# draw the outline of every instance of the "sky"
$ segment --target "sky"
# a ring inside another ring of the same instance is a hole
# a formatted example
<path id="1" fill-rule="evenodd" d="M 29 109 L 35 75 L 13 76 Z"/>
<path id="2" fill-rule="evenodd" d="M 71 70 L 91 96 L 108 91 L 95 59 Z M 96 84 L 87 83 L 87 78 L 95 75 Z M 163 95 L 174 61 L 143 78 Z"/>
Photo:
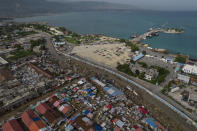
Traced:
<path id="1" fill-rule="evenodd" d="M 156 10 L 160 10 L 173 11 L 180 10 L 178 11 L 183 11 L 187 10 L 188 11 L 193 10 L 197 10 L 197 0 L 49 0 L 52 1 L 102 1 L 114 3 L 129 4 L 143 9 Z"/>

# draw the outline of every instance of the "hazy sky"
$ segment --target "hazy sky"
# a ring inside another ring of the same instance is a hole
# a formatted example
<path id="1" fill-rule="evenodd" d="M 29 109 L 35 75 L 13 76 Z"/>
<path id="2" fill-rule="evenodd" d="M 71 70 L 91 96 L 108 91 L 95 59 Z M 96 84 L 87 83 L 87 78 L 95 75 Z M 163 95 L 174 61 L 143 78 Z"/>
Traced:
<path id="1" fill-rule="evenodd" d="M 116 3 L 129 4 L 136 6 L 140 8 L 146 9 L 159 10 L 197 10 L 197 0 L 69 0 L 72 1 L 103 1 Z M 49 0 L 52 1 L 70 1 L 68 0 Z"/>

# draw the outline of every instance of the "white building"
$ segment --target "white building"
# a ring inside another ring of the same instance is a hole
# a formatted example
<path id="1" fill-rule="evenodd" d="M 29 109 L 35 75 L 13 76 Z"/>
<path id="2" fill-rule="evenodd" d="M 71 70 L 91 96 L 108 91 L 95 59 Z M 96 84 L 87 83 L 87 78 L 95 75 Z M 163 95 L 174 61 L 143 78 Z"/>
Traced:
<path id="1" fill-rule="evenodd" d="M 63 35 L 63 32 L 60 31 L 53 27 L 50 28 L 50 29 L 53 34 L 56 35 Z"/>
<path id="2" fill-rule="evenodd" d="M 67 43 L 65 42 L 54 42 L 54 46 L 58 46 L 65 45 Z"/>
<path id="3" fill-rule="evenodd" d="M 9 63 L 1 57 L 0 58 L 0 65 L 4 65 Z"/>
<path id="4" fill-rule="evenodd" d="M 186 73 L 193 74 L 197 75 L 197 66 L 195 65 L 191 65 L 185 64 L 183 68 L 182 67 L 182 71 Z"/>
<path id="5" fill-rule="evenodd" d="M 187 84 L 189 83 L 190 79 L 190 77 L 185 75 L 179 74 L 177 74 L 177 79 Z"/>

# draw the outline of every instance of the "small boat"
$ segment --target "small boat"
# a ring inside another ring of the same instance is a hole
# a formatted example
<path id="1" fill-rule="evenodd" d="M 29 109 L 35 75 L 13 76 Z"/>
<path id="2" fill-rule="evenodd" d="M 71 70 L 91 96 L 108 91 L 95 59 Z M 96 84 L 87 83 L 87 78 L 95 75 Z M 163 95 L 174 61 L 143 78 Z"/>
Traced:
<path id="1" fill-rule="evenodd" d="M 149 31 L 152 31 L 153 29 L 154 28 L 149 28 L 148 32 Z"/>
<path id="2" fill-rule="evenodd" d="M 145 37 L 150 38 L 153 36 L 150 34 Z"/>
<path id="3" fill-rule="evenodd" d="M 132 35 L 131 38 L 137 38 L 139 36 L 137 35 Z"/>
<path id="4" fill-rule="evenodd" d="M 155 32 L 156 33 L 152 33 L 152 36 L 159 36 L 159 33 Z"/>

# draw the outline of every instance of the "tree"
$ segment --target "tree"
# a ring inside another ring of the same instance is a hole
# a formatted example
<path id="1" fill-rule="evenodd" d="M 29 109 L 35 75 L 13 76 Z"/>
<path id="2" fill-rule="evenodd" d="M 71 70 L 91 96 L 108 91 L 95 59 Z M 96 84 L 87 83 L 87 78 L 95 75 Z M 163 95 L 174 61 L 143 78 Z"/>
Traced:
<path id="1" fill-rule="evenodd" d="M 139 50 L 138 46 L 137 46 L 133 44 L 131 46 L 131 51 L 134 52 Z"/>
<path id="2" fill-rule="evenodd" d="M 141 71 L 137 70 L 135 72 L 138 77 L 140 73 L 140 72 Z"/>
<path id="3" fill-rule="evenodd" d="M 167 54 L 170 52 L 167 50 L 166 50 L 162 53 Z"/>
<path id="4" fill-rule="evenodd" d="M 130 69 L 129 65 L 127 64 L 123 64 L 122 66 L 119 62 L 117 67 L 118 71 L 120 71 L 132 76 L 133 74 L 133 73 Z"/>
<path id="5" fill-rule="evenodd" d="M 145 75 L 145 72 L 141 72 L 143 73 L 140 73 L 139 77 L 140 79 L 144 79 Z"/>
<path id="6" fill-rule="evenodd" d="M 136 63 L 132 60 L 134 59 L 131 59 L 130 62 L 131 63 L 135 64 Z"/>
<path id="7" fill-rule="evenodd" d="M 142 53 L 144 55 L 146 55 L 146 51 L 143 50 Z"/>
<path id="8" fill-rule="evenodd" d="M 126 41 L 125 39 L 121 38 L 120 41 L 122 43 Z"/>
<path id="9" fill-rule="evenodd" d="M 175 61 L 181 63 L 185 63 L 186 61 L 186 57 L 179 54 L 179 55 L 176 56 Z"/>

